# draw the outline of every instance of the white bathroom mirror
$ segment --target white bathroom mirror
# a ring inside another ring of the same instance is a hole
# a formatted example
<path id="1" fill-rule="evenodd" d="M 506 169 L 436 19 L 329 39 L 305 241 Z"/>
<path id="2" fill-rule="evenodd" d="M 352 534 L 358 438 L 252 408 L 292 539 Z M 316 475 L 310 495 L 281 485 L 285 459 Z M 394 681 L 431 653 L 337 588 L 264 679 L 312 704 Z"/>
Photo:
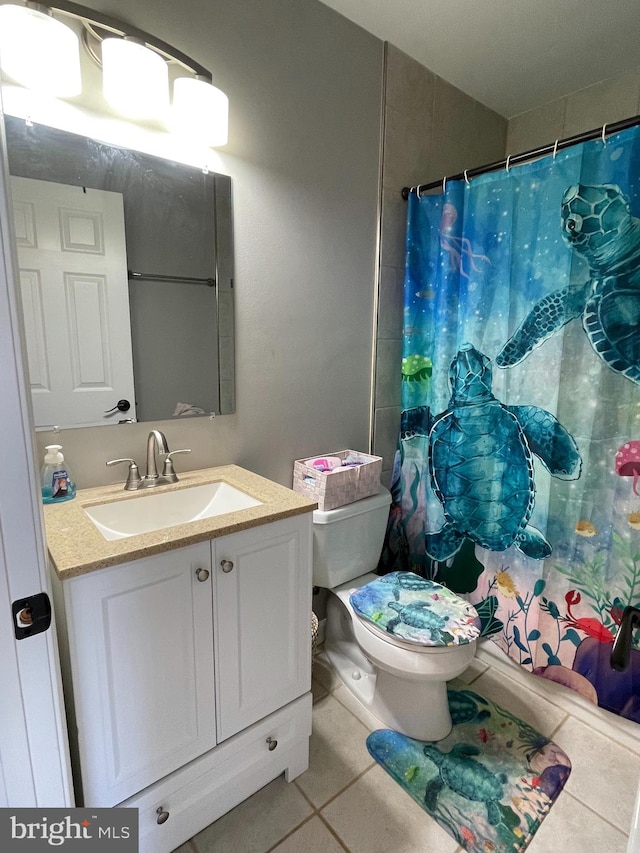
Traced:
<path id="1" fill-rule="evenodd" d="M 231 182 L 229 177 L 5 115 L 26 338 L 36 428 L 91 426 L 230 413 L 235 409 L 233 350 L 233 268 Z"/>

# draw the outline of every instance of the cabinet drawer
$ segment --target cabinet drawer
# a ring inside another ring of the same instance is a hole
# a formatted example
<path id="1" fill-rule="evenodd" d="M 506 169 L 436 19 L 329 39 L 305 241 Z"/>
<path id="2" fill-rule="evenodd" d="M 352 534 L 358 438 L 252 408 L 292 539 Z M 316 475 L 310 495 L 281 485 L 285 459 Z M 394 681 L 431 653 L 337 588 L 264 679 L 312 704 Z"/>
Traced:
<path id="1" fill-rule="evenodd" d="M 120 807 L 135 807 L 139 809 L 140 853 L 169 853 L 283 772 L 291 779 L 308 767 L 308 739 L 311 733 L 312 697 L 308 693 L 146 789 L 138 795 L 120 803 Z M 158 819 L 168 813 L 164 822 L 159 824 Z"/>

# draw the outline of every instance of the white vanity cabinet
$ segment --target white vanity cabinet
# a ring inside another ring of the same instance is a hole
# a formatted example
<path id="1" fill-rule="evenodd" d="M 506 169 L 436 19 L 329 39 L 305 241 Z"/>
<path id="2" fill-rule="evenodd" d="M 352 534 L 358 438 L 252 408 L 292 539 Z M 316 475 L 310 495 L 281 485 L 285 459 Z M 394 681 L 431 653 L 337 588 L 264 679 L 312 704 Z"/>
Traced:
<path id="1" fill-rule="evenodd" d="M 311 730 L 311 515 L 307 512 L 217 538 L 70 578 L 56 584 L 64 603 L 66 649 L 62 652 L 76 774 L 83 784 L 77 800 L 88 806 L 134 806 L 140 809 L 140 850 L 155 853 L 172 850 L 282 772 L 291 780 L 308 767 L 308 740 Z"/>
<path id="2" fill-rule="evenodd" d="M 215 746 L 211 588 L 211 554 L 207 542 L 70 579 L 63 584 L 79 761 L 84 802 L 95 806 L 112 806 Z"/>
<path id="3" fill-rule="evenodd" d="M 220 742 L 310 690 L 311 638 L 311 575 L 299 568 L 308 561 L 302 552 L 309 547 L 298 519 L 292 518 L 273 524 L 255 528 L 211 542 L 215 553 L 213 579 L 217 725 L 217 738 Z"/>

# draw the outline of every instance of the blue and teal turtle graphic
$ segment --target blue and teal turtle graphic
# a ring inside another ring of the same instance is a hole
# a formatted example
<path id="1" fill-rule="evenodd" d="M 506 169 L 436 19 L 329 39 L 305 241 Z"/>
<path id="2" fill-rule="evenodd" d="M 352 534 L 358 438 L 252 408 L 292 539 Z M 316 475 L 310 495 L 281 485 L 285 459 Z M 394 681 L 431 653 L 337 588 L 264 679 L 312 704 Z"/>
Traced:
<path id="1" fill-rule="evenodd" d="M 450 616 L 438 614 L 434 611 L 430 602 L 415 601 L 405 604 L 393 601 L 388 603 L 389 608 L 395 611 L 399 614 L 388 622 L 386 630 L 390 633 L 395 633 L 395 628 L 402 623 L 411 627 L 428 631 L 432 642 L 437 644 L 442 638 L 442 633 L 446 628 Z"/>
<path id="2" fill-rule="evenodd" d="M 474 745 L 463 743 L 456 743 L 448 753 L 442 753 L 435 746 L 427 745 L 423 747 L 424 754 L 435 764 L 439 772 L 439 776 L 429 782 L 425 791 L 425 804 L 432 812 L 436 807 L 438 794 L 446 787 L 468 800 L 484 803 L 487 809 L 488 823 L 496 826 L 501 820 L 500 800 L 504 794 L 504 785 L 507 781 L 507 776 L 502 773 L 496 775 L 472 757 L 480 754 L 481 750 Z"/>
<path id="3" fill-rule="evenodd" d="M 400 594 L 402 590 L 413 591 L 423 590 L 432 591 L 434 585 L 430 581 L 416 575 L 412 572 L 393 572 L 379 579 L 380 583 L 389 584 L 391 591 L 396 602 L 400 600 Z"/>
<path id="4" fill-rule="evenodd" d="M 506 406 L 496 399 L 492 392 L 492 369 L 490 359 L 468 343 L 463 345 L 451 363 L 449 376 L 452 393 L 448 409 L 435 419 L 429 435 L 429 468 L 433 489 L 444 510 L 445 523 L 439 531 L 426 535 L 426 551 L 434 560 L 443 561 L 454 555 L 466 539 L 492 551 L 502 551 L 514 544 L 525 554 L 534 559 L 543 559 L 551 554 L 551 547 L 542 534 L 528 523 L 534 506 L 535 490 L 533 455 L 537 456 L 551 474 L 562 479 L 578 479 L 581 471 L 581 457 L 573 438 L 551 413 L 535 406 Z"/>
<path id="5" fill-rule="evenodd" d="M 588 262 L 592 277 L 583 284 L 569 286 L 549 294 L 535 304 L 519 328 L 503 347 L 496 359 L 498 367 L 509 367 L 519 363 L 534 349 L 570 321 L 581 316 L 584 329 L 595 352 L 613 370 L 640 384 L 640 219 L 631 215 L 628 199 L 616 184 L 575 185 L 568 188 L 563 196 L 561 212 L 562 235 L 566 243 Z"/>

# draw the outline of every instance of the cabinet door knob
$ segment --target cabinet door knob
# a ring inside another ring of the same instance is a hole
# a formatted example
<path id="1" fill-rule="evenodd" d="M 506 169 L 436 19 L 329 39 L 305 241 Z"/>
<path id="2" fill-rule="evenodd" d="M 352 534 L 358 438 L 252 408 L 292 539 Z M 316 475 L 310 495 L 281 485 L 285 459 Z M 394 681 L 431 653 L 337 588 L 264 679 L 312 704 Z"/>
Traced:
<path id="1" fill-rule="evenodd" d="M 278 741 L 270 736 L 265 740 L 268 745 L 269 752 L 275 750 L 278 745 Z"/>
<path id="2" fill-rule="evenodd" d="M 223 572 L 228 573 L 232 571 L 234 567 L 234 565 L 232 561 L 226 560 L 222 560 L 220 564 Z"/>
<path id="3" fill-rule="evenodd" d="M 202 568 L 198 568 L 195 573 L 198 581 L 205 582 L 209 577 L 209 570 Z"/>
<path id="4" fill-rule="evenodd" d="M 169 817 L 169 812 L 164 810 L 162 806 L 161 806 L 156 809 L 157 819 L 157 824 L 161 825 L 167 821 Z"/>

